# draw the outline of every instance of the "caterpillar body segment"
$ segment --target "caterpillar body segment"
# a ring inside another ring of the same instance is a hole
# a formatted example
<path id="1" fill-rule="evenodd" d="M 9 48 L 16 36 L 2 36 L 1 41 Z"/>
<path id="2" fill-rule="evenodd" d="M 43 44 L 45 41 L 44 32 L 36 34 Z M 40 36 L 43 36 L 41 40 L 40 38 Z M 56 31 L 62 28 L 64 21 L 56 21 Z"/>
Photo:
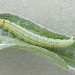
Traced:
<path id="1" fill-rule="evenodd" d="M 67 47 L 73 44 L 74 42 L 73 38 L 67 39 L 62 39 L 64 40 L 58 39 L 56 39 L 44 37 L 33 33 L 34 32 L 29 31 L 26 29 L 18 25 L 16 25 L 16 24 L 4 19 L 0 19 L 0 26 L 6 30 L 7 30 L 17 36 L 24 41 L 31 44 L 40 46 L 41 47 L 56 47 L 60 48 L 63 47 Z"/>

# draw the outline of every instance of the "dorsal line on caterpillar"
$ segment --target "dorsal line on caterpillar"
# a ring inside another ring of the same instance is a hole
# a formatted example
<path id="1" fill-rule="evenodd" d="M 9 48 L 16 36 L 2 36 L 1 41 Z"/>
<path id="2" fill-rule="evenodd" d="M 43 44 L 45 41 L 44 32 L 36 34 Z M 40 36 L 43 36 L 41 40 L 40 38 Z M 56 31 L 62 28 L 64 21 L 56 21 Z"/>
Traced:
<path id="1" fill-rule="evenodd" d="M 24 41 L 31 44 L 36 45 L 43 47 L 59 47 L 57 48 L 66 47 L 72 45 L 74 42 L 73 37 L 69 38 L 71 39 L 66 39 L 60 40 L 62 39 L 57 39 L 49 38 L 35 34 L 34 33 L 29 31 L 26 29 L 18 25 L 16 25 L 16 24 L 4 19 L 0 19 L 0 26 L 5 29 L 17 36 Z"/>

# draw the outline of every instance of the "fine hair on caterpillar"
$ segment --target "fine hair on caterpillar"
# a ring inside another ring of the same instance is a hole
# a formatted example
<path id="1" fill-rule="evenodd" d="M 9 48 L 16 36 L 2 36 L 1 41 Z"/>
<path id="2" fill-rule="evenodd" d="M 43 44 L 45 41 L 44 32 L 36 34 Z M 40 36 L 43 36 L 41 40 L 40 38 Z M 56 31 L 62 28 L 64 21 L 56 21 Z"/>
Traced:
<path id="1" fill-rule="evenodd" d="M 38 35 L 32 32 L 27 30 L 27 29 L 15 24 L 16 23 L 13 23 L 9 21 L 4 19 L 0 19 L 0 26 L 6 30 L 7 30 L 17 36 L 24 41 L 31 44 L 40 46 L 41 47 L 53 47 L 62 48 L 60 47 L 64 48 L 62 47 L 67 47 L 73 44 L 74 42 L 73 37 L 72 37 L 69 39 L 62 39 L 64 40 L 58 39 L 49 38 L 42 36 Z"/>

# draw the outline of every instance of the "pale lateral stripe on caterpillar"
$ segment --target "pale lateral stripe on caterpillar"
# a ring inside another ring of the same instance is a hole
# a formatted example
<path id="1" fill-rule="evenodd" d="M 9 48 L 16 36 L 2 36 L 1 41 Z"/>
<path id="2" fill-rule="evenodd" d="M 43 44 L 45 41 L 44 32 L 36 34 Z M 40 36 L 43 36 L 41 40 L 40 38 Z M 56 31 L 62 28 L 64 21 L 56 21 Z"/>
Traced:
<path id="1" fill-rule="evenodd" d="M 30 43 L 34 45 L 37 45 L 43 47 L 58 47 L 58 48 L 62 47 L 66 47 L 72 45 L 74 42 L 73 38 L 67 39 L 62 39 L 64 40 L 58 39 L 56 39 L 44 37 L 33 33 L 34 32 L 31 32 L 24 28 L 18 25 L 16 25 L 16 24 L 4 19 L 0 19 L 0 26 L 7 30 L 15 35 L 16 35 L 20 38 L 24 40 L 26 42 Z"/>

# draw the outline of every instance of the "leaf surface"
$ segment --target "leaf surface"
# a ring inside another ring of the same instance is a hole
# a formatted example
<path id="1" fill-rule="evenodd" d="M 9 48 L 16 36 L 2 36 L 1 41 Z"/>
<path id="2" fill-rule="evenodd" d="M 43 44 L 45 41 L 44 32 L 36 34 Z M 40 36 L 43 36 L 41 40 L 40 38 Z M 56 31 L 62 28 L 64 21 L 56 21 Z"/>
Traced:
<path id="1" fill-rule="evenodd" d="M 36 34 L 47 37 L 47 38 L 62 39 L 66 39 L 71 38 L 65 35 L 59 34 L 55 32 L 53 32 L 44 28 L 43 28 L 37 24 L 27 19 L 24 19 L 16 15 L 11 14 L 7 13 L 3 13 L 5 14 L 0 14 L 0 18 L 8 20 L 23 27 L 24 28 L 25 28 L 30 31 Z M 46 53 L 46 56 L 48 54 L 50 55 L 49 56 L 53 61 L 59 65 L 63 66 L 61 67 L 64 68 L 65 62 L 66 62 L 67 63 L 66 66 L 69 65 L 75 68 L 75 42 L 74 44 L 66 48 L 46 48 L 45 50 L 49 51 L 47 53 L 43 51 L 43 53 L 41 52 L 43 48 L 38 47 L 38 49 L 35 45 L 36 48 L 34 48 L 34 46 L 28 44 L 28 48 L 31 48 L 32 46 L 32 50 L 35 49 L 33 50 L 37 50 L 37 51 L 42 53 L 42 54 Z M 16 42 L 16 46 L 18 43 L 25 43 L 23 42 L 16 36 L 15 36 L 11 33 L 1 28 L 0 29 L 0 34 L 2 37 L 5 36 L 5 38 L 10 38 L 11 39 L 12 38 L 12 41 L 8 42 L 10 41 L 8 40 L 9 41 L 5 40 L 3 40 L 0 36 L 0 41 L 3 41 L 0 43 L 5 43 L 5 41 L 7 41 L 6 43 L 6 44 L 12 42 L 10 43 L 15 43 Z M 64 62 L 65 61 L 60 61 L 63 59 L 66 61 Z M 25 47 L 25 46 L 22 45 L 22 47 Z M 21 47 L 20 44 L 19 45 L 19 47 Z M 58 61 L 59 62 L 56 61 L 57 59 Z M 62 62 L 63 64 L 64 65 L 61 64 Z M 51 55 L 52 53 L 52 56 L 50 56 Z M 14 42 L 13 40 L 15 40 Z"/>

